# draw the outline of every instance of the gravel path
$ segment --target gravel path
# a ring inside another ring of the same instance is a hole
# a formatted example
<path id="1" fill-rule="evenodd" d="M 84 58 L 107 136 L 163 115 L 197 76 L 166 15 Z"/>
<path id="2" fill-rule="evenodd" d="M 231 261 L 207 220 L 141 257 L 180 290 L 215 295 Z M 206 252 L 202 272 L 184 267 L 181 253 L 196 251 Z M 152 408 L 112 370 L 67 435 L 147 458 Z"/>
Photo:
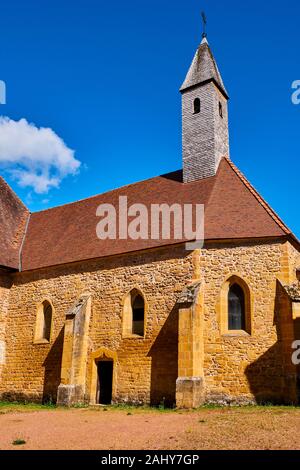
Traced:
<path id="1" fill-rule="evenodd" d="M 266 409 L 257 410 L 245 409 L 206 409 L 194 412 L 127 411 L 111 410 L 80 409 L 8 413 L 0 414 L 0 449 L 93 449 L 97 450 L 108 449 L 169 449 L 173 450 L 182 449 L 198 450 L 207 449 L 300 449 L 300 409 Z M 13 445 L 12 442 L 19 439 L 26 441 L 24 445 Z"/>

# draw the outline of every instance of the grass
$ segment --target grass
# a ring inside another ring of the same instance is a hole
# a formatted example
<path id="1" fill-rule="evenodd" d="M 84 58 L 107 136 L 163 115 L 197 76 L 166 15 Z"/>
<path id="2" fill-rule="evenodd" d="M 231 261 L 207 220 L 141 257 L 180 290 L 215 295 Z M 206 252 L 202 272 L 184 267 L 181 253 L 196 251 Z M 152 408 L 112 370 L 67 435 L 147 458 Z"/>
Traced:
<path id="1" fill-rule="evenodd" d="M 0 401 L 0 414 L 5 414 L 11 412 L 16 412 L 35 411 L 48 410 L 52 410 L 56 409 L 56 406 L 52 404 L 43 404 L 24 402 L 16 402 Z"/>
<path id="2" fill-rule="evenodd" d="M 12 412 L 24 412 L 57 410 L 84 409 L 102 412 L 107 411 L 120 411 L 125 412 L 129 416 L 136 413 L 170 413 L 183 414 L 189 412 L 196 413 L 200 411 L 206 411 L 221 410 L 228 411 L 233 410 L 238 413 L 257 412 L 271 412 L 280 414 L 280 413 L 292 411 L 299 409 L 299 407 L 293 406 L 274 405 L 270 404 L 261 405 L 225 406 L 213 404 L 207 404 L 193 410 L 185 410 L 173 408 L 168 408 L 161 405 L 156 407 L 152 406 L 142 405 L 138 406 L 126 404 L 122 404 L 99 406 L 100 405 L 90 406 L 84 403 L 75 405 L 70 408 L 58 407 L 52 403 L 44 404 L 25 402 L 16 402 L 0 401 L 0 415 Z"/>
<path id="3" fill-rule="evenodd" d="M 17 439 L 13 441 L 12 444 L 13 445 L 17 446 L 18 445 L 22 445 L 26 444 L 26 441 L 22 439 Z"/>

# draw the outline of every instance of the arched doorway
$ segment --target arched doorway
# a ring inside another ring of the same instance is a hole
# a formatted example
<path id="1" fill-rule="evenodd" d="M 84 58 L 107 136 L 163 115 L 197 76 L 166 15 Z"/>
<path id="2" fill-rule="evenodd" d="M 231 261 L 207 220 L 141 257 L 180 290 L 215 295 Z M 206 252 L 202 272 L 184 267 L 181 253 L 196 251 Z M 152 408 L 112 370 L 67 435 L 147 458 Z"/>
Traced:
<path id="1" fill-rule="evenodd" d="M 100 359 L 97 363 L 97 385 L 96 400 L 96 404 L 102 404 L 107 405 L 111 404 L 112 400 L 113 380 L 113 374 L 114 362 L 112 359 L 108 359 Z"/>
<path id="2" fill-rule="evenodd" d="M 117 362 L 117 353 L 106 348 L 101 348 L 91 354 L 91 375 L 90 398 L 90 404 L 110 404 L 114 401 L 116 394 L 116 384 Z"/>

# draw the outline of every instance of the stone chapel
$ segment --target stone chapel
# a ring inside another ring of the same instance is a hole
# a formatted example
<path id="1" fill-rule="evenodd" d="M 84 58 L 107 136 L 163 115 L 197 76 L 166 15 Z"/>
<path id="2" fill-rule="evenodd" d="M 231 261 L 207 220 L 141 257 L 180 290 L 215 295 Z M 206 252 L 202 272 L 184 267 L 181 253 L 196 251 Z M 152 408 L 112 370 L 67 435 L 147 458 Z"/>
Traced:
<path id="1" fill-rule="evenodd" d="M 122 403 L 159 405 L 192 408 L 207 402 L 226 403 L 298 403 L 300 395 L 300 366 L 292 362 L 293 342 L 300 339 L 300 242 L 252 186 L 230 159 L 228 129 L 228 95 L 205 34 L 181 88 L 182 102 L 182 143 L 183 165 L 181 170 L 130 185 L 90 198 L 32 214 L 0 176 L 0 395 L 1 399 L 44 401 L 67 405 L 82 403 L 99 404 Z M 126 196 L 130 204 L 203 204 L 205 209 L 204 246 L 188 252 L 185 239 L 131 239 L 101 240 L 96 236 L 97 208 L 102 202 L 117 205 L 119 196 Z"/>

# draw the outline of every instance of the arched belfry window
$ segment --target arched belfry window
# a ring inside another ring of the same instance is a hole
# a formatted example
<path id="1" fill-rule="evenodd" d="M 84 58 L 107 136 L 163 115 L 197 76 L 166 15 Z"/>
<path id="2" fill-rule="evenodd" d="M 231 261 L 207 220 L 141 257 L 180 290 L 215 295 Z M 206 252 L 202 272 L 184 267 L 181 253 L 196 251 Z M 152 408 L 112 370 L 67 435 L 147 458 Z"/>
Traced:
<path id="1" fill-rule="evenodd" d="M 228 330 L 246 330 L 246 314 L 245 295 L 243 290 L 241 286 L 235 283 L 229 288 L 228 299 Z"/>
<path id="2" fill-rule="evenodd" d="M 201 111 L 201 102 L 200 98 L 196 98 L 194 101 L 194 114 L 199 114 Z"/>
<path id="3" fill-rule="evenodd" d="M 133 289 L 126 295 L 124 303 L 123 312 L 123 336 L 137 336 L 144 337 L 145 329 L 145 300 L 143 294 L 137 289 Z"/>
<path id="4" fill-rule="evenodd" d="M 35 342 L 50 342 L 51 336 L 53 310 L 53 308 L 51 304 L 47 299 L 38 305 L 37 313 L 35 333 L 35 337 L 34 338 Z"/>
<path id="5" fill-rule="evenodd" d="M 221 102 L 219 102 L 219 114 L 222 119 L 223 117 L 223 107 Z"/>

